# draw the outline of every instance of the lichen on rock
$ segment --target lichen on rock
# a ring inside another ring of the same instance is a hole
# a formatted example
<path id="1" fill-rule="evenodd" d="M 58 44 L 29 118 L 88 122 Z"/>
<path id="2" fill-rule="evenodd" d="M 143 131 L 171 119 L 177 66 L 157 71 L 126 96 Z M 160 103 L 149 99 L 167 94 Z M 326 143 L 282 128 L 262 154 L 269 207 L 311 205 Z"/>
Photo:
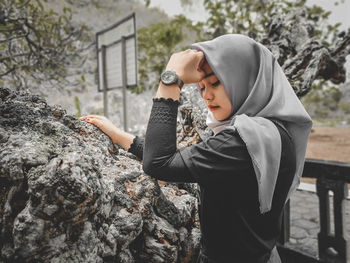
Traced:
<path id="1" fill-rule="evenodd" d="M 173 186 L 160 186 L 157 181 L 143 173 L 141 163 L 132 154 L 120 149 L 117 154 L 110 154 L 111 142 L 109 138 L 94 126 L 67 114 L 58 106 L 49 106 L 42 98 L 25 92 L 14 92 L 0 87 L 0 252 L 0 262 L 182 262 L 193 262 L 198 252 L 200 235 L 197 208 L 197 199 L 186 191 Z"/>

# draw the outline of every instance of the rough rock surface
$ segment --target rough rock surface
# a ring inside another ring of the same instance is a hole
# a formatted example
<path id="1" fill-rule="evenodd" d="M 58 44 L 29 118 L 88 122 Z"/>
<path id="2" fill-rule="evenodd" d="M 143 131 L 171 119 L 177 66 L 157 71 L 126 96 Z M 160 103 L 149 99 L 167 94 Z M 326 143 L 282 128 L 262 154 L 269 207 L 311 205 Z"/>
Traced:
<path id="1" fill-rule="evenodd" d="M 197 199 L 184 190 L 173 185 L 167 186 L 160 186 L 157 181 L 143 173 L 140 161 L 133 155 L 121 149 L 113 148 L 109 138 L 92 125 L 68 115 L 58 106 L 51 107 L 41 98 L 28 94 L 11 92 L 0 87 L 0 262 L 154 262 L 192 262 L 198 252 L 200 235 L 197 211 Z"/>
<path id="2" fill-rule="evenodd" d="M 181 103 L 179 107 L 178 120 L 177 130 L 178 134 L 177 139 L 179 148 L 185 147 L 197 142 L 204 141 L 214 134 L 206 125 L 206 120 L 208 109 L 205 104 L 203 99 L 200 95 L 196 86 L 190 85 L 186 85 L 181 91 L 180 101 Z"/>
<path id="3" fill-rule="evenodd" d="M 288 16 L 277 13 L 271 17 L 269 24 L 269 33 L 261 42 L 270 49 L 279 62 L 299 98 L 305 95 L 312 89 L 312 84 L 315 80 L 320 79 L 329 80 L 336 84 L 345 83 L 346 75 L 346 71 L 344 65 L 346 61 L 346 56 L 350 54 L 350 29 L 346 32 L 344 31 L 339 34 L 331 46 L 327 46 L 313 36 L 313 32 L 317 29 L 307 20 L 307 11 L 303 8 L 294 9 Z"/>

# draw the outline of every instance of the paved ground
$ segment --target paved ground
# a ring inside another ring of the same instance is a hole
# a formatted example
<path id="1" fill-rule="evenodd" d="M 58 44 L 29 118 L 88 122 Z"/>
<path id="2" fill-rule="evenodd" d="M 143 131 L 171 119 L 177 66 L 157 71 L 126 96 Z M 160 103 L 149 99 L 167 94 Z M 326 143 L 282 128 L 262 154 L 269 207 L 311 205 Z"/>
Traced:
<path id="1" fill-rule="evenodd" d="M 291 234 L 290 241 L 286 245 L 293 248 L 318 258 L 318 252 L 317 235 L 319 231 L 319 203 L 317 195 L 314 193 L 303 191 L 298 190 L 291 198 Z M 349 236 L 350 232 L 350 200 L 346 200 L 345 208 L 346 232 Z M 334 233 L 333 215 L 331 215 L 331 232 Z M 330 200 L 331 208 L 331 212 L 333 208 L 333 199 L 331 196 Z"/>

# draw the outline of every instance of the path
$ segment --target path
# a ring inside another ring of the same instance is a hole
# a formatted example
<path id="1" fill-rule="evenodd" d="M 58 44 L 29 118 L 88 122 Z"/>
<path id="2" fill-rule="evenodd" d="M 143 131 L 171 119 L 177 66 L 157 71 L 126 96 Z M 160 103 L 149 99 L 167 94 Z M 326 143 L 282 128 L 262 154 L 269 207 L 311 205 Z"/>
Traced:
<path id="1" fill-rule="evenodd" d="M 299 190 L 291 196 L 291 215 L 290 213 L 291 220 L 291 227 L 290 240 L 285 246 L 291 247 L 312 256 L 317 257 L 318 255 L 318 250 L 317 235 L 319 231 L 320 227 L 319 216 L 319 205 L 318 198 L 316 194 L 311 192 Z M 346 213 L 345 218 L 346 232 L 348 236 L 350 233 L 350 200 L 348 199 L 345 203 L 345 209 Z M 331 215 L 331 232 L 334 233 L 333 215 Z M 331 212 L 332 210 L 333 199 L 331 196 L 330 200 L 331 208 Z"/>

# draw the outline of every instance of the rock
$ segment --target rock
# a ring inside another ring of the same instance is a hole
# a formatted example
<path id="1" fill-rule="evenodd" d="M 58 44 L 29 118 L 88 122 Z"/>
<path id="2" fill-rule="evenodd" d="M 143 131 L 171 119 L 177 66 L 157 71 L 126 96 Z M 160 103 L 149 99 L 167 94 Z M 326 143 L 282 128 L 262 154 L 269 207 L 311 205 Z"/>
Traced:
<path id="1" fill-rule="evenodd" d="M 205 104 L 203 99 L 200 94 L 196 86 L 186 85 L 182 88 L 180 100 L 182 102 L 179 107 L 178 122 L 178 137 L 177 135 L 179 148 L 185 147 L 192 144 L 202 141 L 204 141 L 214 134 L 206 125 L 206 120 L 208 109 Z"/>
<path id="2" fill-rule="evenodd" d="M 294 239 L 302 239 L 307 237 L 307 231 L 304 229 L 293 226 L 292 225 L 290 232 L 291 230 L 291 237 Z"/>
<path id="3" fill-rule="evenodd" d="M 303 8 L 296 8 L 287 15 L 282 13 L 277 13 L 272 16 L 269 22 L 269 34 L 259 41 L 270 49 L 282 67 L 287 77 L 298 96 L 301 97 L 307 94 L 312 88 L 312 84 L 315 80 L 320 79 L 329 80 L 336 84 L 345 83 L 346 76 L 345 66 L 346 56 L 350 54 L 350 29 L 346 32 L 341 32 L 329 47 L 314 37 L 315 28 L 307 19 L 307 11 Z"/>
<path id="4" fill-rule="evenodd" d="M 67 114 L 58 106 L 50 107 L 43 99 L 24 92 L 20 93 L 0 88 L 0 258 L 0 262 L 175 262 L 189 262 L 195 258 L 198 252 L 200 235 L 197 211 L 197 199 L 185 190 L 175 187 L 161 186 L 153 179 L 143 173 L 141 163 L 129 153 L 120 148 L 116 153 L 117 158 L 110 153 L 111 140 L 96 127 Z"/>
<path id="5" fill-rule="evenodd" d="M 311 221 L 303 219 L 298 219 L 294 220 L 293 224 L 297 227 L 301 229 L 307 229 L 307 230 L 311 229 L 315 229 L 319 228 L 318 224 L 315 223 Z"/>

